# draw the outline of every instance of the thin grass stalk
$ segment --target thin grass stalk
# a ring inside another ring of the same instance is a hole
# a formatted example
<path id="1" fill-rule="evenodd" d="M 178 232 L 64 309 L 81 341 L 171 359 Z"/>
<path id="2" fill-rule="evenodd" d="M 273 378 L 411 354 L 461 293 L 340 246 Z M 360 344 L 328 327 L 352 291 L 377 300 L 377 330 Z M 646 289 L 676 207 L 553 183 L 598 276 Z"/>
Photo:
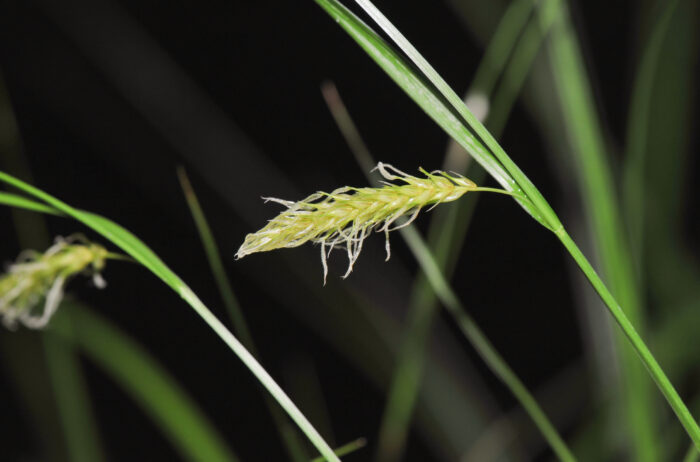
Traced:
<path id="1" fill-rule="evenodd" d="M 113 222 L 103 217 L 76 209 L 46 193 L 4 172 L 0 172 L 0 180 L 40 200 L 53 207 L 58 211 L 84 224 L 108 239 L 152 272 L 183 298 L 215 333 L 219 336 L 278 402 L 322 455 L 330 461 L 340 462 L 330 447 L 303 414 L 270 375 L 230 331 L 216 317 L 187 285 L 174 273 L 141 241 L 125 229 Z"/>
<path id="2" fill-rule="evenodd" d="M 184 168 L 180 166 L 176 171 L 191 214 L 199 234 L 209 266 L 227 311 L 231 324 L 242 342 L 255 357 L 259 356 L 249 327 L 244 314 L 226 274 L 218 247 L 195 192 Z M 300 462 L 308 462 L 308 456 L 294 429 L 289 424 L 286 418 L 268 394 L 263 391 L 263 398 L 277 430 L 288 454 L 293 461 Z"/>
<path id="3" fill-rule="evenodd" d="M 430 250 L 416 229 L 411 226 L 399 228 L 402 238 L 406 241 L 431 285 L 434 292 L 455 320 L 462 332 L 494 374 L 506 385 L 530 416 L 558 457 L 564 461 L 575 461 L 573 455 L 530 393 L 469 315 L 443 275 Z M 387 412 L 395 413 L 392 417 L 404 424 L 408 421 L 415 401 L 416 392 L 415 388 L 421 372 L 428 329 L 416 330 L 421 337 L 417 340 L 411 338 L 403 344 L 398 366 L 388 395 Z M 392 460 L 400 456 L 400 450 L 405 440 L 405 433 L 393 434 L 380 431 L 380 446 L 376 455 L 377 460 Z M 339 111 L 340 100 L 336 93 L 333 107 L 336 119 L 352 125 L 343 128 L 342 132 L 356 134 L 352 146 L 361 146 L 358 162 L 374 161 L 346 111 Z M 430 326 L 430 318 L 425 318 L 425 311 L 416 315 L 418 326 Z M 403 390 L 396 390 L 406 384 L 412 387 L 408 402 Z M 420 357 L 418 361 L 406 361 L 406 358 L 414 358 L 413 354 Z M 379 184 L 368 176 L 369 181 Z M 383 422 L 393 422 L 387 419 Z"/>
<path id="4" fill-rule="evenodd" d="M 402 335 L 403 339 L 395 360 L 394 371 L 386 394 L 387 398 L 380 428 L 375 458 L 383 461 L 399 457 L 404 446 L 410 420 L 417 397 L 420 371 L 424 362 L 427 327 L 438 307 L 436 298 L 428 280 L 420 272 L 418 286 L 412 289 L 406 326 Z M 365 173 L 371 171 L 376 164 L 360 134 L 333 82 L 324 82 L 321 88 L 327 107 L 361 169 Z M 433 213 L 437 216 L 431 220 L 431 226 L 438 222 L 442 222 L 441 218 L 457 220 L 454 209 L 462 210 L 464 203 L 474 205 L 476 197 L 455 203 L 446 213 L 444 209 L 438 209 Z M 449 250 L 446 246 L 437 257 L 444 261 Z M 466 213 L 466 220 L 461 220 L 465 229 L 471 214 Z M 445 228 L 445 233 L 450 232 L 455 226 L 450 226 Z M 442 243 L 449 243 L 453 239 L 442 239 Z M 428 304 L 430 309 L 422 310 L 418 309 Z M 417 290 L 422 291 L 422 296 L 416 294 Z M 485 176 L 480 170 L 481 180 Z M 371 183 L 373 178 L 368 178 Z"/>
<path id="5" fill-rule="evenodd" d="M 591 283 L 596 291 L 609 308 L 612 315 L 634 348 L 676 415 L 697 448 L 700 449 L 700 429 L 686 406 L 650 351 L 647 347 L 622 309 L 589 262 L 568 234 L 563 230 L 556 235 L 567 249 Z"/>

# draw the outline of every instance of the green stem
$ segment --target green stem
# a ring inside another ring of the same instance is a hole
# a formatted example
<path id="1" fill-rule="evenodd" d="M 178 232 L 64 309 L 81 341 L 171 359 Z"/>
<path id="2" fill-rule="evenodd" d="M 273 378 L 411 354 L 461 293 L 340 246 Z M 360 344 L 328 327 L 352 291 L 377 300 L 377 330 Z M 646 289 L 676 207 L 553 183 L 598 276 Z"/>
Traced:
<path id="1" fill-rule="evenodd" d="M 505 189 L 486 187 L 477 187 L 469 191 L 480 192 L 490 192 L 502 194 L 512 196 L 524 201 L 530 201 L 527 197 L 521 194 L 511 191 L 503 190 Z"/>
<path id="2" fill-rule="evenodd" d="M 650 351 L 622 309 L 589 262 L 565 230 L 561 228 L 554 232 L 574 259 L 601 298 L 637 353 L 660 390 L 670 405 L 693 442 L 696 448 L 700 449 L 700 428 L 697 423 Z"/>

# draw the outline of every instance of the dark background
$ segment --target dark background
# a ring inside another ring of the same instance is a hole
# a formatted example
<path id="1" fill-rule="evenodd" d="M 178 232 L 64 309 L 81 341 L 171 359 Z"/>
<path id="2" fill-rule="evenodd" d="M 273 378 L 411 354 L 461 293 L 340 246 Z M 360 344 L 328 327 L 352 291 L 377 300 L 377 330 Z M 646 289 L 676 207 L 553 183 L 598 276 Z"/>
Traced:
<path id="1" fill-rule="evenodd" d="M 312 191 L 367 184 L 327 111 L 318 87 L 328 78 L 335 82 L 375 157 L 408 172 L 440 168 L 447 138 L 313 2 L 182 1 L 162 2 L 69 0 L 64 2 L 0 2 L 0 67 L 15 111 L 23 150 L 38 186 L 77 207 L 108 216 L 138 235 L 222 317 L 224 313 L 175 174 L 177 164 L 186 166 L 219 243 L 230 279 L 248 318 L 265 367 L 285 386 L 285 378 L 300 361 L 312 363 L 318 374 L 338 445 L 362 435 L 373 443 L 384 403 L 382 391 L 326 341 L 321 330 L 297 314 L 327 309 L 292 270 L 297 269 L 332 298 L 339 284 L 378 300 L 397 320 L 402 318 L 415 263 L 398 235 L 393 237 L 393 258 L 384 264 L 382 238 L 373 236 L 348 281 L 341 281 L 344 255 L 333 256 L 329 288 L 322 289 L 321 265 L 312 246 L 233 260 L 246 233 L 256 230 L 279 209 L 260 200 L 263 194 L 298 200 Z M 453 282 L 463 301 L 502 354 L 530 388 L 535 389 L 583 357 L 566 258 L 554 239 L 509 200 L 486 194 L 480 200 Z M 128 264 L 110 263 L 104 274 L 109 288 L 100 292 L 77 280 L 69 290 L 147 346 L 196 400 L 244 460 L 284 460 L 284 455 L 251 374 L 176 295 L 144 270 Z M 616 144 L 623 138 L 638 25 L 630 2 L 575 2 L 574 10 L 609 133 Z M 459 93 L 465 92 L 481 57 L 482 46 L 445 2 L 376 2 Z M 170 460 L 178 455 L 122 391 L 89 362 L 85 364 L 101 432 L 111 460 Z M 567 207 L 544 152 L 545 147 L 527 113 L 517 104 L 500 142 L 558 211 Z M 0 374 L 2 400 L 0 424 L 2 460 L 40 460 L 42 445 L 14 392 L 12 380 Z M 496 409 L 509 410 L 515 400 L 492 376 L 444 314 L 444 333 L 460 344 L 497 400 Z M 432 460 L 435 456 L 418 433 L 411 435 L 407 460 Z M 7 224 L 0 239 L 1 259 L 10 261 L 20 249 Z M 67 235 L 83 229 L 68 220 L 50 219 L 51 235 Z M 697 210 L 688 203 L 688 236 L 697 236 Z M 371 447 L 347 460 L 367 460 Z M 0 218 L 5 225 L 11 217 L 3 208 Z M 425 215 L 417 226 L 426 229 Z"/>

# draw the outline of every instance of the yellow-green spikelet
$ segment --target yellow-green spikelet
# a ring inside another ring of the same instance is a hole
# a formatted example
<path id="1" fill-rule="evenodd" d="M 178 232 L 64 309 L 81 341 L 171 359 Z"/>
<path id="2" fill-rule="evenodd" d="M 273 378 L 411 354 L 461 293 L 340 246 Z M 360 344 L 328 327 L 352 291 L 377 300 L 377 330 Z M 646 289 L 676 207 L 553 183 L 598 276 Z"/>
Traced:
<path id="1" fill-rule="evenodd" d="M 68 279 L 88 269 L 92 272 L 93 278 L 98 287 L 104 284 L 98 273 L 104 268 L 108 252 L 104 247 L 87 241 L 80 237 L 72 237 L 67 239 L 58 238 L 55 244 L 44 253 L 25 251 L 14 264 L 10 265 L 7 274 L 0 277 L 0 317 L 6 326 L 12 328 L 19 322 L 30 328 L 40 328 L 46 325 L 57 308 L 62 298 L 64 286 Z M 43 300 L 44 310 L 37 309 Z M 77 240 L 84 241 L 81 243 L 73 243 Z"/>
<path id="2" fill-rule="evenodd" d="M 363 241 L 372 230 L 386 233 L 411 223 L 423 208 L 455 200 L 467 192 L 477 189 L 476 184 L 463 177 L 439 171 L 430 173 L 420 168 L 425 177 L 421 178 L 406 174 L 387 164 L 379 163 L 376 168 L 387 181 L 398 180 L 401 184 L 386 183 L 382 188 L 361 188 L 345 187 L 337 189 L 330 193 L 318 192 L 298 202 L 286 201 L 274 198 L 265 199 L 283 204 L 288 208 L 257 232 L 247 235 L 235 257 L 240 258 L 252 253 L 299 246 L 309 241 L 321 244 L 324 279 L 327 272 L 326 261 L 326 245 L 331 250 L 336 247 L 344 247 L 348 252 L 349 266 L 345 276 L 349 274 L 361 250 Z M 405 216 L 409 217 L 407 221 L 391 228 L 392 223 Z"/>

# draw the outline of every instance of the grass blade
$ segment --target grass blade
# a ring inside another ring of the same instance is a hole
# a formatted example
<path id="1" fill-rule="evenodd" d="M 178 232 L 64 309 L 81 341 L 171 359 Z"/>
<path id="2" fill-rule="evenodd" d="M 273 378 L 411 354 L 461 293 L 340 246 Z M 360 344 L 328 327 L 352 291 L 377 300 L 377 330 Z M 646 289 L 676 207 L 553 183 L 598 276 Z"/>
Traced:
<path id="1" fill-rule="evenodd" d="M 201 462 L 218 461 L 235 461 L 239 460 L 226 445 L 222 437 L 177 383 L 147 352 L 124 333 L 90 310 L 74 302 L 66 301 L 51 323 L 50 331 L 79 348 L 96 364 L 128 393 L 141 408 L 151 417 L 174 447 L 188 460 Z"/>
<path id="2" fill-rule="evenodd" d="M 180 295 L 232 350 L 290 416 L 319 451 L 323 455 L 331 461 L 339 461 L 330 447 L 286 394 L 260 364 L 240 342 L 213 314 L 187 285 L 174 273 L 138 238 L 121 226 L 103 217 L 76 209 L 46 193 L 4 172 L 0 172 L 0 181 L 7 183 L 32 196 L 37 198 L 66 215 L 77 220 L 105 237 L 147 268 Z"/>
<path id="3" fill-rule="evenodd" d="M 567 249 L 591 283 L 598 294 L 608 307 L 612 315 L 627 337 L 674 412 L 697 448 L 700 449 L 700 429 L 697 423 L 662 369 L 625 314 L 623 310 L 578 247 L 565 231 L 557 234 L 561 242 Z"/>

